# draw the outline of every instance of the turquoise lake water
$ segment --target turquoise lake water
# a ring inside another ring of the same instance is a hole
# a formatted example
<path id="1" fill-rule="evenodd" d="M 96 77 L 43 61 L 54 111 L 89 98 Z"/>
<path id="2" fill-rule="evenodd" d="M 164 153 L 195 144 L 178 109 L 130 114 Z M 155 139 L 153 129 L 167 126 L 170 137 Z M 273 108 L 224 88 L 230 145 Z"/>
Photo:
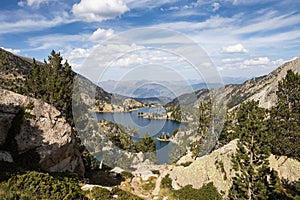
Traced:
<path id="1" fill-rule="evenodd" d="M 109 113 L 97 113 L 97 119 L 99 120 L 104 119 L 124 126 L 129 127 L 136 129 L 138 134 L 134 137 L 134 140 L 140 140 L 146 132 L 150 134 L 150 135 L 156 142 L 157 157 L 158 163 L 156 164 L 161 164 L 168 163 L 169 159 L 169 153 L 172 148 L 172 142 L 163 142 L 156 140 L 157 137 L 167 133 L 171 137 L 173 131 L 180 127 L 181 123 L 172 120 L 160 119 L 149 119 L 137 116 L 139 112 L 147 113 L 152 112 L 159 113 L 163 113 L 164 111 L 163 109 L 159 109 L 154 107 L 149 108 L 143 108 L 129 112 Z"/>

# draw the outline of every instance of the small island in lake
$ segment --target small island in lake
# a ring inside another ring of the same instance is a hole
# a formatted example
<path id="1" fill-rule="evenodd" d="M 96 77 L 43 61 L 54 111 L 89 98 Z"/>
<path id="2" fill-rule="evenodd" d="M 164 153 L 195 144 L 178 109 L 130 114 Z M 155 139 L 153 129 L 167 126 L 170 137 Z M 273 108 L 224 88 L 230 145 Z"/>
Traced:
<path id="1" fill-rule="evenodd" d="M 169 133 L 165 133 L 163 132 L 161 136 L 157 137 L 157 140 L 163 142 L 170 142 L 171 136 L 170 138 Z"/>

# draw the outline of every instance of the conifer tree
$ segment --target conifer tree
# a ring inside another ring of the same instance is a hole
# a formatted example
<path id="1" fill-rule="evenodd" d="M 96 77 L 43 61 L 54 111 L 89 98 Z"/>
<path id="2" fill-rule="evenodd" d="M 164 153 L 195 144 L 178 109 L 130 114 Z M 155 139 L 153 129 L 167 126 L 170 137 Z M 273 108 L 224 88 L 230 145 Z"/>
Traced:
<path id="1" fill-rule="evenodd" d="M 67 118 L 68 122 L 72 122 L 72 94 L 74 73 L 66 60 L 64 64 L 62 63 L 63 59 L 58 51 L 58 53 L 52 50 L 51 54 L 48 58 L 48 62 L 45 60 L 43 65 L 37 65 L 35 60 L 33 58 L 33 63 L 29 73 L 26 78 L 23 90 L 25 94 L 29 95 L 47 102 L 53 105 L 62 112 L 63 116 Z"/>
<path id="2" fill-rule="evenodd" d="M 206 141 L 209 130 L 211 119 L 211 114 L 212 104 L 209 100 L 209 102 L 205 102 L 201 101 L 199 104 L 198 109 L 194 115 L 196 115 L 197 119 L 196 123 L 192 125 L 198 129 L 194 130 L 196 131 L 196 135 L 197 139 L 191 144 L 191 148 L 190 148 L 193 154 L 193 157 L 201 156 L 205 154 L 207 148 L 205 143 L 209 141 Z"/>
<path id="3" fill-rule="evenodd" d="M 268 159 L 270 154 L 270 150 L 268 145 L 269 141 L 269 137 L 267 129 L 267 124 L 265 119 L 266 115 L 264 108 L 258 108 L 258 102 L 251 101 L 241 105 L 237 113 L 237 117 L 236 132 L 239 133 L 239 138 L 235 155 L 232 156 L 233 168 L 236 172 L 236 175 L 233 179 L 233 184 L 229 194 L 229 199 L 246 199 L 250 200 L 255 199 L 267 199 L 270 192 L 269 184 L 267 178 L 270 174 Z"/>
<path id="4" fill-rule="evenodd" d="M 289 157 L 294 158 L 300 161 L 300 76 L 298 73 L 294 73 L 292 70 L 288 70 L 286 76 L 283 80 L 279 82 L 278 87 L 277 96 L 278 98 L 276 106 L 271 110 L 271 117 L 269 121 L 270 128 L 272 133 L 274 133 L 274 139 L 272 142 L 272 152 L 276 155 L 285 155 Z"/>

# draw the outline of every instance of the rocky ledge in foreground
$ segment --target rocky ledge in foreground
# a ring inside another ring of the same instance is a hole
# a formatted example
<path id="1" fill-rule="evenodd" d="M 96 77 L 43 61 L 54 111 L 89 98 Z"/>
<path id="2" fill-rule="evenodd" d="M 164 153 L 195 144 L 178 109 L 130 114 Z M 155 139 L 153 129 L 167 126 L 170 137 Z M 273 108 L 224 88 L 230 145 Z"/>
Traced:
<path id="1" fill-rule="evenodd" d="M 47 103 L 6 90 L 0 88 L 0 149 L 3 155 L 11 154 L 14 162 L 18 162 L 19 159 L 25 159 L 25 162 L 32 163 L 36 160 L 33 158 L 37 158 L 36 164 L 43 170 L 51 172 L 75 172 L 82 176 L 83 176 L 85 171 L 81 155 L 76 146 L 75 138 L 72 132 L 71 127 L 61 115 L 61 113 L 55 108 Z M 10 159 L 0 158 L 0 161 L 13 161 Z M 23 158 L 19 157 L 24 154 Z"/>

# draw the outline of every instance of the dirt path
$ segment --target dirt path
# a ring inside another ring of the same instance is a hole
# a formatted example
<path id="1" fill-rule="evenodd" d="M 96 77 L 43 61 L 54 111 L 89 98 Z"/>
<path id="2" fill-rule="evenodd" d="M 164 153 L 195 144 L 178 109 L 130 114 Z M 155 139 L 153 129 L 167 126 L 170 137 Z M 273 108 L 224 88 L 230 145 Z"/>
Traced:
<path id="1" fill-rule="evenodd" d="M 135 183 L 136 181 L 139 185 L 140 183 L 140 179 L 137 177 L 133 177 L 132 181 L 131 182 L 131 186 L 133 189 L 134 190 L 134 194 L 138 196 L 147 200 L 151 200 L 152 198 L 149 196 L 144 195 L 138 188 Z"/>
<path id="2" fill-rule="evenodd" d="M 169 172 L 169 170 L 163 170 L 159 177 L 157 178 L 155 188 L 152 192 L 153 197 L 154 196 L 157 196 L 159 194 L 161 182 L 163 177 L 164 178 Z"/>

